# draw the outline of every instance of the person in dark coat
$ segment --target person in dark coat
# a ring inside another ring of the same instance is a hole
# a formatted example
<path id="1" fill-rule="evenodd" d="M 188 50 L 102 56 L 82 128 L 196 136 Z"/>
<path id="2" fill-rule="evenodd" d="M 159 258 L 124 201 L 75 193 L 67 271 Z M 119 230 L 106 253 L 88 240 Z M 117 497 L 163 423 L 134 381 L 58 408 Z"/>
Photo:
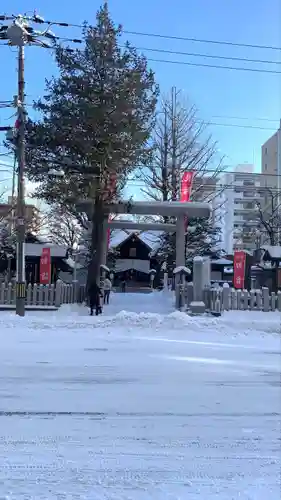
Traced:
<path id="1" fill-rule="evenodd" d="M 101 303 L 100 299 L 102 296 L 101 290 L 99 286 L 95 283 L 94 283 L 89 287 L 88 292 L 90 307 L 90 315 L 94 315 L 93 314 L 95 308 L 95 314 L 96 316 L 102 313 Z"/>

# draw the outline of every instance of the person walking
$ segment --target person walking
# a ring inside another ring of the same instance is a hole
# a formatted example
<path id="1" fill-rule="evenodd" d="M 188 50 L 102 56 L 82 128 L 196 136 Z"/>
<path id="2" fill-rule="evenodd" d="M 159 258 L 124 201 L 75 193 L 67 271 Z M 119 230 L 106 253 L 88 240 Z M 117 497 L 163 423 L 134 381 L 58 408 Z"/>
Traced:
<path id="1" fill-rule="evenodd" d="M 96 316 L 102 313 L 101 303 L 100 299 L 102 295 L 100 287 L 94 282 L 90 287 L 89 286 L 88 292 L 90 307 L 90 315 L 92 316 L 95 309 L 95 314 Z"/>
<path id="2" fill-rule="evenodd" d="M 109 300 L 112 287 L 112 285 L 111 280 L 107 277 L 104 281 L 104 288 L 103 286 L 104 294 L 104 304 L 109 304 Z"/>
<path id="3" fill-rule="evenodd" d="M 127 282 L 126 284 L 126 279 L 123 279 L 121 283 L 121 287 L 122 293 L 125 293 L 126 292 L 126 288 Z"/>

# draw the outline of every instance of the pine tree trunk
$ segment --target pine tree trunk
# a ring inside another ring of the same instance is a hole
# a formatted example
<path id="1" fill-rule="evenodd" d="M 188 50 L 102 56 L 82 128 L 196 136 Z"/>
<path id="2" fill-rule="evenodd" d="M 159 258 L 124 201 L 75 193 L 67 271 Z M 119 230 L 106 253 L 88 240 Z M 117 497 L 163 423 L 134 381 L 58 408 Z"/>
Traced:
<path id="1" fill-rule="evenodd" d="M 104 217 L 103 202 L 98 195 L 95 200 L 94 211 L 93 210 L 92 221 L 91 248 L 91 257 L 90 262 L 88 267 L 87 284 L 88 289 L 93 283 L 97 283 L 99 286 L 100 278 L 100 268 L 102 255 L 103 241 L 103 227 Z"/>

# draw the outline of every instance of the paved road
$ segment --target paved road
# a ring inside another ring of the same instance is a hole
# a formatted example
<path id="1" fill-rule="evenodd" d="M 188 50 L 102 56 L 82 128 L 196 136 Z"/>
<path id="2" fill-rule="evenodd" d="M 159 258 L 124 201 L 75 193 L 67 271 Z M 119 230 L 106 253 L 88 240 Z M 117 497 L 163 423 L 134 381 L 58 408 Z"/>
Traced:
<path id="1" fill-rule="evenodd" d="M 136 329 L 134 334 L 113 326 L 100 330 L 92 328 L 88 319 L 67 329 L 62 321 L 56 328 L 33 321 L 24 321 L 18 330 L 7 321 L 7 329 L 1 325 L 0 376 L 0 498 L 13 500 L 44 499 L 181 500 L 200 499 L 280 500 L 279 474 L 280 470 L 280 389 L 279 356 L 276 341 L 248 339 L 245 346 L 234 340 L 225 345 L 212 344 L 212 332 L 199 333 L 186 343 L 181 333 Z"/>

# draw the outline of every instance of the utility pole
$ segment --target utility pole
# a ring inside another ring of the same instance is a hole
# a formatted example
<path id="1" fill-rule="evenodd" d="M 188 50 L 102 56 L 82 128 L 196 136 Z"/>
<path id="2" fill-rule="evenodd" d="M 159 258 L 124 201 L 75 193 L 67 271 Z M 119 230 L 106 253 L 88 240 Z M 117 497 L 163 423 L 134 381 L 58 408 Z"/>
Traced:
<path id="1" fill-rule="evenodd" d="M 162 158 L 162 171 L 163 193 L 163 201 L 168 201 L 168 140 L 167 119 L 168 117 L 167 108 L 165 104 L 164 113 L 164 132 L 163 137 Z"/>
<path id="2" fill-rule="evenodd" d="M 25 316 L 25 297 L 26 293 L 25 274 L 25 214 L 25 189 L 24 182 L 25 160 L 25 119 L 24 96 L 25 83 L 24 80 L 24 45 L 20 45 L 18 49 L 18 136 L 17 140 L 18 174 L 18 182 L 17 205 L 16 213 L 17 217 L 17 257 L 16 298 L 16 314 L 20 316 Z"/>
<path id="3" fill-rule="evenodd" d="M 279 127 L 277 133 L 277 190 L 278 188 L 277 195 L 277 245 L 281 245 L 281 118 L 280 120 Z"/>
<path id="4" fill-rule="evenodd" d="M 25 297 L 26 293 L 25 270 L 25 193 L 24 185 L 25 163 L 25 132 L 26 112 L 24 102 L 25 83 L 24 80 L 24 48 L 26 44 L 31 45 L 36 45 L 45 48 L 51 48 L 51 45 L 40 39 L 40 37 L 49 39 L 53 41 L 56 40 L 55 35 L 47 29 L 41 32 L 35 30 L 28 25 L 30 21 L 38 24 L 43 24 L 46 22 L 39 16 L 35 14 L 30 17 L 19 15 L 13 16 L 0 15 L 0 21 L 12 21 L 12 24 L 8 26 L 2 26 L 0 30 L 0 40 L 4 41 L 8 46 L 18 47 L 18 95 L 16 99 L 17 111 L 17 120 L 16 155 L 18 163 L 18 187 L 16 213 L 17 245 L 16 274 L 16 314 L 20 316 L 25 316 Z"/>
<path id="5" fill-rule="evenodd" d="M 172 94 L 171 109 L 172 141 L 172 200 L 175 201 L 177 200 L 177 155 L 176 157 L 177 151 L 177 126 L 176 122 L 177 106 L 177 95 L 176 88 L 172 86 Z"/>

